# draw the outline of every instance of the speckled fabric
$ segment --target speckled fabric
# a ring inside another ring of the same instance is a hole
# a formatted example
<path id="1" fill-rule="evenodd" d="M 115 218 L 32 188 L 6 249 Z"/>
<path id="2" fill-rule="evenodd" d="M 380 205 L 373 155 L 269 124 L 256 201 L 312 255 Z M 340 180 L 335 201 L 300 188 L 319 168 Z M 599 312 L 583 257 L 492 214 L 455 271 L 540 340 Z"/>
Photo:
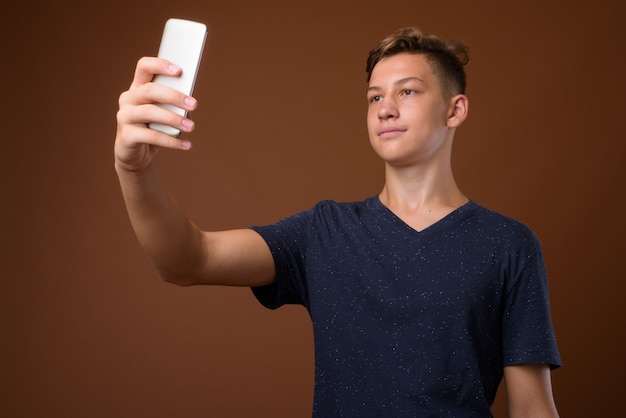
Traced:
<path id="1" fill-rule="evenodd" d="M 323 201 L 311 209 L 269 226 L 253 227 L 268 243 L 276 263 L 277 279 L 276 284 L 252 289 L 262 305 L 273 309 L 285 304 L 303 304 L 308 310 L 312 319 L 315 347 L 315 372 L 314 417 L 488 417 L 505 366 L 523 363 L 545 363 L 558 368 L 560 361 L 550 317 L 547 282 L 540 244 L 532 231 L 522 224 L 470 201 L 430 227 L 418 232 L 410 227 L 383 205 L 376 196 L 362 202 L 342 203 Z"/>

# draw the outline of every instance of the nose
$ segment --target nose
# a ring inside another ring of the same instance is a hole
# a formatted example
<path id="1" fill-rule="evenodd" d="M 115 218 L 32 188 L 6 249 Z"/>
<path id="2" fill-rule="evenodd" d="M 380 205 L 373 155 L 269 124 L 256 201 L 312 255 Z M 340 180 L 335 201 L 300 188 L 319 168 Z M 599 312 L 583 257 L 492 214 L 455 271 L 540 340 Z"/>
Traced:
<path id="1" fill-rule="evenodd" d="M 378 112 L 378 116 L 380 120 L 384 120 L 393 119 L 397 118 L 399 114 L 396 104 L 392 98 L 386 97 L 380 105 Z"/>

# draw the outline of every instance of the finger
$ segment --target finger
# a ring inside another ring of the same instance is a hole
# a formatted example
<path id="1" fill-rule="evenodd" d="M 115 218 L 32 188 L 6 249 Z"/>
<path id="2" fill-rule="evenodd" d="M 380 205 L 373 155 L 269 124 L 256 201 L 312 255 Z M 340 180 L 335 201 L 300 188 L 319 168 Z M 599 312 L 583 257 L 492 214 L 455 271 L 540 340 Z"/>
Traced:
<path id="1" fill-rule="evenodd" d="M 181 68 L 178 66 L 164 59 L 155 57 L 142 57 L 137 63 L 133 80 L 129 89 L 133 89 L 138 87 L 153 80 L 154 76 L 160 74 L 172 76 L 177 76 L 181 74 Z"/>
<path id="2" fill-rule="evenodd" d="M 187 133 L 192 132 L 195 127 L 195 123 L 190 119 L 157 105 L 149 104 L 123 107 L 117 112 L 117 121 L 119 126 L 128 125 L 141 125 L 145 127 L 151 123 L 156 123 L 173 127 Z"/>
<path id="3" fill-rule="evenodd" d="M 197 103 L 196 99 L 172 88 L 156 83 L 149 82 L 138 87 L 122 93 L 119 98 L 119 107 L 122 108 L 126 106 L 140 105 L 145 104 L 152 103 L 169 104 L 188 111 L 194 111 L 197 107 Z"/>
<path id="4" fill-rule="evenodd" d="M 119 148 L 125 148 L 130 151 L 138 146 L 146 145 L 175 150 L 189 150 L 192 142 L 187 139 L 173 137 L 159 131 L 148 128 L 144 126 L 134 125 L 125 125 L 118 133 L 118 138 Z"/>

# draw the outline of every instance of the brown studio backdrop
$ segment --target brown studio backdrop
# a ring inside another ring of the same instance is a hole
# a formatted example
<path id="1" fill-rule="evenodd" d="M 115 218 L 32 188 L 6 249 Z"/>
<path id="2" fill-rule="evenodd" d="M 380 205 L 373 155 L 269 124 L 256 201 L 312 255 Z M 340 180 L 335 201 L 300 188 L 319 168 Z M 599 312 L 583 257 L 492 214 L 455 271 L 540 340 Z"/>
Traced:
<path id="1" fill-rule="evenodd" d="M 292 306 L 273 312 L 260 308 L 248 289 L 175 287 L 159 281 L 131 232 L 113 171 L 112 156 L 117 96 L 129 85 L 138 57 L 155 53 L 165 19 L 174 16 L 207 22 L 211 30 L 196 92 L 201 106 L 194 116 L 198 124 L 191 153 L 162 153 L 158 159 L 163 178 L 187 212 L 201 227 L 219 229 L 264 224 L 308 207 L 320 199 L 355 200 L 377 193 L 382 185 L 382 166 L 370 150 L 365 130 L 364 61 L 367 51 L 382 37 L 401 26 L 417 24 L 427 31 L 469 42 L 471 50 L 469 73 L 470 118 L 458 132 L 454 153 L 455 171 L 462 188 L 476 201 L 526 222 L 542 239 L 550 280 L 554 321 L 565 366 L 553 374 L 555 397 L 563 417 L 612 416 L 620 409 L 624 314 L 622 265 L 624 224 L 619 211 L 623 203 L 625 149 L 620 110 L 624 84 L 622 75 L 624 32 L 618 0 L 576 5 L 562 1 L 503 5 L 493 0 L 475 6 L 459 0 L 445 4 L 400 1 L 382 9 L 379 2 L 336 3 L 183 2 L 103 2 L 80 6 L 47 2 L 14 5 L 4 16 L 3 34 L 3 171 L 2 306 L 0 417 L 180 417 L 309 416 L 312 397 L 312 337 L 305 310 Z M 506 416 L 502 395 L 495 408 L 496 416 Z"/>

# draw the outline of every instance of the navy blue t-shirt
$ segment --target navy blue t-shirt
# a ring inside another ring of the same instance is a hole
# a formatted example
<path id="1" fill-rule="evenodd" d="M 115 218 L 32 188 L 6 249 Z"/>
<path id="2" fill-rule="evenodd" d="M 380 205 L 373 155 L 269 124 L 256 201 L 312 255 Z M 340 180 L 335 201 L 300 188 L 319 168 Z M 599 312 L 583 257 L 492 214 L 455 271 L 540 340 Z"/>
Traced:
<path id="1" fill-rule="evenodd" d="M 362 202 L 342 203 L 323 201 L 311 209 L 269 226 L 253 227 L 268 243 L 276 265 L 276 284 L 252 289 L 262 305 L 273 309 L 285 304 L 302 304 L 309 311 L 313 326 L 315 350 L 315 385 L 313 417 L 488 417 L 505 366 L 526 363 L 547 363 L 553 368 L 561 366 L 550 316 L 547 282 L 540 244 L 532 231 L 522 224 L 470 201 L 438 222 L 419 232 L 410 227 L 383 205 L 376 196 Z"/>

